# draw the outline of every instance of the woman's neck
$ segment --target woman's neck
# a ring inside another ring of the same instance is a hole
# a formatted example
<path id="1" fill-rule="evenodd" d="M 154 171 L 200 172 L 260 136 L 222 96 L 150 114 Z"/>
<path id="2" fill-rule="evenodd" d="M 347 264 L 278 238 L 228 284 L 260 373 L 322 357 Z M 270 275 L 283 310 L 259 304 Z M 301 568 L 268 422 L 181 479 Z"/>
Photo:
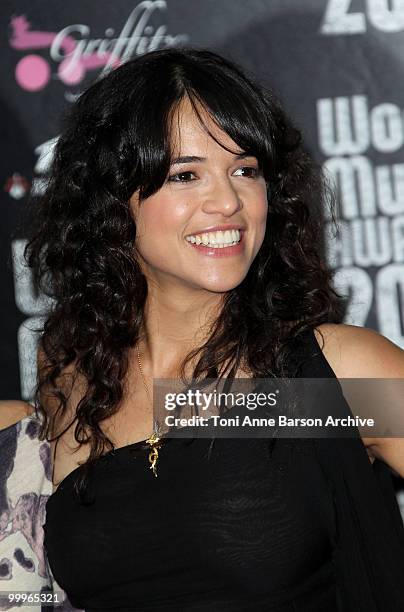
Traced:
<path id="1" fill-rule="evenodd" d="M 176 297 L 167 293 L 157 297 L 149 294 L 144 311 L 144 321 L 140 336 L 140 341 L 138 347 L 144 368 L 152 378 L 178 376 L 178 369 L 185 356 L 193 350 L 200 347 L 208 338 L 215 320 L 218 315 L 222 298 L 222 294 L 212 294 L 202 301 L 199 295 L 197 300 L 195 295 L 186 300 L 184 295 Z"/>

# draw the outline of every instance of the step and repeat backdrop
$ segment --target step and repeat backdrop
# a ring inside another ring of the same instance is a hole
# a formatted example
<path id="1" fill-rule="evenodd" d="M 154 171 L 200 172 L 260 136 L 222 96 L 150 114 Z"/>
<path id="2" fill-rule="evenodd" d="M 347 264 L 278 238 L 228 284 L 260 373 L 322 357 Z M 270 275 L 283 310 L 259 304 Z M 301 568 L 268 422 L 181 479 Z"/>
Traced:
<path id="1" fill-rule="evenodd" d="M 35 378 L 36 335 L 33 330 L 41 324 L 46 304 L 42 296 L 35 293 L 28 270 L 22 264 L 21 256 L 26 241 L 21 221 L 30 191 L 40 192 L 60 126 L 60 115 L 87 85 L 110 68 L 111 55 L 123 61 L 151 50 L 185 44 L 207 47 L 241 63 L 278 95 L 303 133 L 308 151 L 326 168 L 338 191 L 339 236 L 329 236 L 330 219 L 325 227 L 328 260 L 333 269 L 336 287 L 350 298 L 345 322 L 376 329 L 404 349 L 404 0 L 129 0 L 68 2 L 59 0 L 3 0 L 0 7 L 2 60 L 0 67 L 2 141 L 0 250 L 1 313 L 0 398 L 30 398 Z"/>

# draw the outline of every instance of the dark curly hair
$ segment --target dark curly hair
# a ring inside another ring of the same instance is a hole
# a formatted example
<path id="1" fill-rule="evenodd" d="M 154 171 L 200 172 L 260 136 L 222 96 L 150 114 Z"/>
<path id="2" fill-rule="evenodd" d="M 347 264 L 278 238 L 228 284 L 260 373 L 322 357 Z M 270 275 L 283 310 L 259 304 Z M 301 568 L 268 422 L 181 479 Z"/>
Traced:
<path id="1" fill-rule="evenodd" d="M 246 363 L 253 378 L 296 375 L 297 369 L 291 370 L 289 356 L 296 348 L 301 332 L 325 322 L 342 322 L 345 303 L 332 286 L 332 277 L 323 257 L 323 208 L 328 205 L 335 224 L 332 195 L 320 168 L 303 149 L 301 132 L 295 128 L 272 93 L 249 76 L 235 63 L 209 50 L 184 47 L 153 51 L 129 61 L 92 84 L 78 99 L 65 118 L 44 193 L 31 201 L 33 231 L 25 250 L 25 259 L 32 270 L 37 289 L 53 299 L 40 340 L 41 357 L 34 404 L 44 418 L 40 436 L 49 438 L 56 416 L 66 411 L 70 392 L 62 381 L 69 367 L 86 380 L 86 388 L 75 410 L 75 440 L 80 444 L 91 440 L 91 450 L 85 469 L 113 444 L 101 430 L 98 422 L 117 412 L 124 393 L 124 383 L 128 365 L 128 349 L 138 343 L 147 293 L 147 282 L 134 255 L 136 227 L 128 201 L 137 189 L 141 202 L 159 190 L 166 180 L 172 157 L 170 138 L 173 113 L 186 96 L 201 120 L 196 103 L 200 103 L 217 125 L 245 151 L 257 158 L 268 188 L 267 230 L 264 241 L 244 280 L 224 296 L 223 306 L 206 342 L 185 357 L 180 376 L 184 377 L 185 364 L 198 356 L 192 377 L 197 380 L 224 375 L 224 364 L 229 379 L 233 377 L 241 363 Z M 56 412 L 47 409 L 46 396 L 57 402 Z"/>

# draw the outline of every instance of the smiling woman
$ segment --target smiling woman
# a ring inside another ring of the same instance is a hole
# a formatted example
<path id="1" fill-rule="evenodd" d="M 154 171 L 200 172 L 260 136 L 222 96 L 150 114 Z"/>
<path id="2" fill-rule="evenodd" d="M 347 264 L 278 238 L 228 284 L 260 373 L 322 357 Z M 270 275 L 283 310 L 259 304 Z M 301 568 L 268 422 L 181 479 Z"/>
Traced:
<path id="1" fill-rule="evenodd" d="M 258 161 L 254 155 L 243 152 L 232 154 L 231 149 L 239 149 L 234 141 L 218 127 L 203 108 L 195 109 L 187 96 L 177 108 L 176 130 L 171 134 L 174 159 L 167 180 L 159 190 L 148 198 L 145 204 L 140 205 L 138 190 L 130 199 L 137 230 L 137 253 L 149 283 L 159 287 L 158 292 L 166 290 L 175 298 L 174 290 L 187 291 L 187 300 L 204 296 L 213 304 L 219 303 L 221 294 L 238 286 L 245 278 L 264 240 L 268 207 L 266 182 Z M 184 303 L 185 296 L 178 295 L 178 301 Z"/>
<path id="2" fill-rule="evenodd" d="M 53 574 L 76 608 L 136 610 L 243 610 L 355 612 L 403 609 L 404 532 L 387 465 L 377 458 L 372 465 L 355 426 L 349 438 L 328 439 L 280 438 L 169 438 L 157 429 L 153 412 L 152 380 L 171 378 L 187 383 L 213 377 L 231 383 L 235 378 L 334 378 L 371 347 L 366 335 L 357 343 L 343 322 L 344 301 L 336 292 L 322 252 L 324 208 L 333 204 L 320 168 L 303 152 L 301 136 L 270 91 L 245 74 L 238 65 L 208 50 L 181 48 L 153 51 L 128 62 L 97 81 L 79 97 L 65 120 L 45 193 L 32 204 L 33 234 L 25 251 L 39 288 L 54 299 L 39 344 L 35 406 L 42 423 L 39 435 L 51 440 L 54 490 L 46 505 L 45 548 Z M 340 392 L 342 414 L 349 416 L 349 408 Z M 340 343 L 347 348 L 342 365 Z"/>

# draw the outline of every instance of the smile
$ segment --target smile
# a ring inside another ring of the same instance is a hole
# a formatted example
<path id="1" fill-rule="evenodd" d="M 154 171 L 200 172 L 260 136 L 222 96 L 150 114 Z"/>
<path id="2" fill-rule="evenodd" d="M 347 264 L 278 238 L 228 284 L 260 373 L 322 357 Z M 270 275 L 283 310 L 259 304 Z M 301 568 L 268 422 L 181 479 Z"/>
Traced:
<path id="1" fill-rule="evenodd" d="M 208 246 L 214 248 L 223 248 L 235 245 L 239 243 L 241 239 L 241 232 L 236 229 L 231 230 L 209 232 L 201 234 L 187 236 L 186 239 L 193 244 Z"/>
<path id="2" fill-rule="evenodd" d="M 244 231 L 236 230 L 226 230 L 225 232 L 219 231 L 204 233 L 200 235 L 192 235 L 185 237 L 191 247 L 201 254 L 212 257 L 222 257 L 236 255 L 242 253 L 244 250 Z"/>

